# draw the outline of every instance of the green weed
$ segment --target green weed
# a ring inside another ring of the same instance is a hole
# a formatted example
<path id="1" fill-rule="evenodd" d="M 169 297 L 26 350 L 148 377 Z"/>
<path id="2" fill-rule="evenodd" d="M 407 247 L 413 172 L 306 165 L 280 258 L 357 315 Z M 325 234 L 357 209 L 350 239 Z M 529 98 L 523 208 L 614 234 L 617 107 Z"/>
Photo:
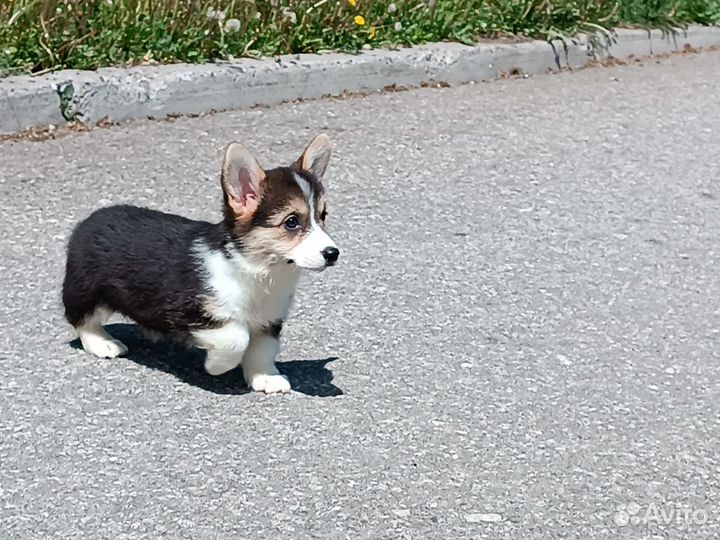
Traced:
<path id="1" fill-rule="evenodd" d="M 509 34 L 544 39 L 566 37 L 580 32 L 607 33 L 619 24 L 673 29 L 689 23 L 714 24 L 720 21 L 720 0 L 222 0 L 58 0 L 0 0 L 0 71 L 4 74 L 40 72 L 64 68 L 92 69 L 103 66 L 182 62 L 204 62 L 242 57 L 337 50 L 355 52 L 365 47 L 404 46 L 443 40 L 471 43 L 482 37 L 495 37 Z"/>

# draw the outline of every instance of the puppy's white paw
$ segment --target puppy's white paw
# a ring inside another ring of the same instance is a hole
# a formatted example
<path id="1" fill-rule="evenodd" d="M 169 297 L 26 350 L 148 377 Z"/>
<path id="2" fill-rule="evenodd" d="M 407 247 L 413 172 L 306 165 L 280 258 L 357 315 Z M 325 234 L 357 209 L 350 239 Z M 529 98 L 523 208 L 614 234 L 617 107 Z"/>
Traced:
<path id="1" fill-rule="evenodd" d="M 249 382 L 249 386 L 255 391 L 260 392 L 265 392 L 266 394 L 275 393 L 289 393 L 291 390 L 291 386 L 287 378 L 282 375 L 275 375 L 259 374 L 253 376 Z"/>
<path id="2" fill-rule="evenodd" d="M 237 367 L 239 361 L 234 361 L 228 358 L 216 358 L 209 355 L 206 359 L 204 366 L 207 373 L 214 376 L 219 376 Z"/>
<path id="3" fill-rule="evenodd" d="M 93 335 L 80 338 L 85 351 L 101 358 L 114 358 L 122 355 L 128 352 L 128 348 L 119 340 Z"/>

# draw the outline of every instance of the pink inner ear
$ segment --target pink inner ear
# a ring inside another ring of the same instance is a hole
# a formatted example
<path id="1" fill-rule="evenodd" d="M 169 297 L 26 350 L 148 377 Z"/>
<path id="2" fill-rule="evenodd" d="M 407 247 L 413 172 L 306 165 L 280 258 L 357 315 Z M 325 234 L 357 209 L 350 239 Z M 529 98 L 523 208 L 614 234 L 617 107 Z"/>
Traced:
<path id="1" fill-rule="evenodd" d="M 243 206 L 247 205 L 248 199 L 257 199 L 257 191 L 253 185 L 252 176 L 247 169 L 241 169 L 238 176 L 240 192 L 239 195 L 239 200 Z"/>

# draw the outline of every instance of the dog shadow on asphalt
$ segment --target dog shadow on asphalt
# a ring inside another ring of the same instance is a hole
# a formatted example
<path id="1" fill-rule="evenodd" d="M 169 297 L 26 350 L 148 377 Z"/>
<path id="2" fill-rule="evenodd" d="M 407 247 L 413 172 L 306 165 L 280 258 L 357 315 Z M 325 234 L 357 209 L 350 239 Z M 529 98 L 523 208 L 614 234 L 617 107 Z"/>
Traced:
<path id="1" fill-rule="evenodd" d="M 210 376 L 204 369 L 205 352 L 199 349 L 186 347 L 168 340 L 164 340 L 154 343 L 144 337 L 138 326 L 134 324 L 116 323 L 104 327 L 114 337 L 127 345 L 129 352 L 119 360 L 126 359 L 148 368 L 160 370 L 170 374 L 186 383 L 217 394 L 230 394 L 237 395 L 250 393 L 239 368 L 220 376 Z M 332 384 L 333 375 L 326 365 L 338 359 L 334 356 L 322 359 L 310 360 L 297 360 L 277 363 L 278 370 L 289 379 L 293 390 L 309 396 L 322 397 L 342 396 L 342 390 Z M 82 348 L 78 338 L 69 343 L 78 350 Z"/>

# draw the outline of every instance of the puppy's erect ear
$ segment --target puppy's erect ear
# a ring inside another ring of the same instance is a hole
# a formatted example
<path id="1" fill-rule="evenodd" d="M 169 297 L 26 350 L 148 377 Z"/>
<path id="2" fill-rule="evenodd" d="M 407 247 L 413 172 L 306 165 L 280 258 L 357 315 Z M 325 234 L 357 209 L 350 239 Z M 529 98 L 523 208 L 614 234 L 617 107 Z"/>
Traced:
<path id="1" fill-rule="evenodd" d="M 236 142 L 232 142 L 226 148 L 221 177 L 221 183 L 225 198 L 236 219 L 243 221 L 251 219 L 258 207 L 266 177 L 265 172 L 258 162 L 244 146 Z"/>
<path id="2" fill-rule="evenodd" d="M 330 158 L 332 150 L 332 144 L 329 138 L 326 134 L 320 134 L 314 138 L 297 161 L 296 166 L 303 170 L 310 172 L 318 179 L 322 180 Z"/>

